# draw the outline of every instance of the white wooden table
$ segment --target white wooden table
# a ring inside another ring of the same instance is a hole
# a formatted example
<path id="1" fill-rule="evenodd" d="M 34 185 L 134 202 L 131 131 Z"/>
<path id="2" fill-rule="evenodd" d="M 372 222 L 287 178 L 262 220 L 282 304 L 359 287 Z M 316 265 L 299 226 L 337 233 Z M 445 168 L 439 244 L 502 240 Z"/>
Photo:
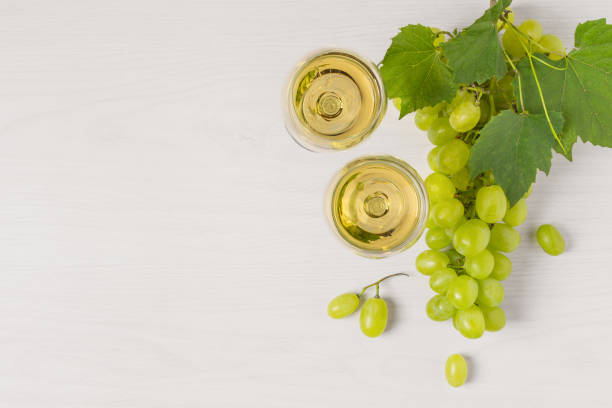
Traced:
<path id="1" fill-rule="evenodd" d="M 504 330 L 475 341 L 464 339 L 447 324 L 436 324 L 425 317 L 424 306 L 431 293 L 424 276 L 389 281 L 381 290 L 392 306 L 390 328 L 381 338 L 368 339 L 359 332 L 357 317 L 333 322 L 324 312 L 329 299 L 396 271 L 413 271 L 414 260 L 424 243 L 393 258 L 375 261 L 357 257 L 344 248 L 327 227 L 322 208 L 322 196 L 332 174 L 351 158 L 370 153 L 390 153 L 405 159 L 426 176 L 428 143 L 409 118 L 398 122 L 393 107 L 373 137 L 354 149 L 334 154 L 313 154 L 294 145 L 283 128 L 279 97 L 285 76 L 299 56 L 322 46 L 334 45 L 354 49 L 379 62 L 398 26 L 419 22 L 445 28 L 467 26 L 489 1 L 326 1 L 66 0 L 60 1 L 2 0 L 0 8 L 0 407 L 146 407 L 364 408 L 369 407 L 609 407 L 612 334 L 611 151 L 577 143 L 572 164 L 557 156 L 550 177 L 540 174 L 531 199 L 521 247 L 511 255 L 515 271 L 505 283 L 508 324 Z M 532 16 L 571 47 L 576 24 L 587 19 L 612 15 L 612 4 L 608 0 L 518 2 L 514 5 L 518 21 Z M 555 258 L 544 255 L 531 235 L 540 223 L 555 223 L 567 238 L 567 253 Z M 445 382 L 443 370 L 446 357 L 455 351 L 468 355 L 471 373 L 467 386 L 452 390 Z"/>

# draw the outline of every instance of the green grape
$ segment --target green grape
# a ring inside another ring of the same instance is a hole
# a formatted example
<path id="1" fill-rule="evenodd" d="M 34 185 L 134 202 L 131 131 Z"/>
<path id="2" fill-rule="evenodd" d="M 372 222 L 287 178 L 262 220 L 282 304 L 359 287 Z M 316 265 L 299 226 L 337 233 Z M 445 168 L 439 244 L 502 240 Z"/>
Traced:
<path id="1" fill-rule="evenodd" d="M 439 47 L 441 43 L 445 42 L 446 40 L 445 35 L 442 33 L 440 33 L 440 29 L 439 28 L 431 27 L 432 32 L 435 34 L 436 34 L 436 36 L 433 42 L 434 47 Z"/>
<path id="2" fill-rule="evenodd" d="M 506 316 L 504 311 L 499 307 L 494 307 L 492 308 L 484 306 L 479 306 L 483 314 L 485 322 L 485 329 L 492 332 L 501 330 L 505 326 L 506 322 Z"/>
<path id="3" fill-rule="evenodd" d="M 467 164 L 470 156 L 470 149 L 461 139 L 453 139 L 442 145 L 438 155 L 438 165 L 442 173 L 448 174 L 452 174 L 457 172 Z"/>
<path id="4" fill-rule="evenodd" d="M 474 256 L 486 248 L 489 243 L 491 232 L 487 224 L 480 220 L 476 219 L 471 219 L 459 227 L 455 232 L 453 239 L 453 246 L 459 253 L 465 256 Z"/>
<path id="5" fill-rule="evenodd" d="M 429 318 L 435 321 L 445 321 L 452 318 L 455 314 L 456 310 L 444 295 L 435 295 L 427 302 L 426 307 L 426 312 Z"/>
<path id="6" fill-rule="evenodd" d="M 504 12 L 506 16 L 506 20 L 511 23 L 515 22 L 514 21 L 514 14 L 512 10 L 512 8 L 508 8 L 504 10 Z M 506 22 L 500 19 L 497 22 L 497 29 L 498 31 L 502 30 L 505 26 Z"/>
<path id="7" fill-rule="evenodd" d="M 456 272 L 450 268 L 443 268 L 433 273 L 430 278 L 429 282 L 431 289 L 440 294 L 444 296 L 447 292 L 450 282 L 456 278 L 457 276 Z"/>
<path id="8" fill-rule="evenodd" d="M 437 145 L 442 145 L 455 138 L 458 134 L 450 125 L 448 117 L 437 117 L 432 123 L 428 130 L 428 138 L 432 144 Z"/>
<path id="9" fill-rule="evenodd" d="M 472 277 L 476 279 L 484 279 L 488 277 L 491 273 L 494 267 L 495 260 L 492 253 L 485 249 L 479 253 L 475 255 L 470 257 L 466 257 L 465 262 L 465 271 Z"/>
<path id="10" fill-rule="evenodd" d="M 401 111 L 401 98 L 397 97 L 392 99 L 394 105 L 398 111 Z"/>
<path id="11" fill-rule="evenodd" d="M 485 322 L 483 313 L 478 306 L 473 305 L 466 309 L 457 311 L 454 317 L 454 326 L 462 335 L 468 338 L 473 339 L 481 337 L 485 329 Z"/>
<path id="12" fill-rule="evenodd" d="M 458 309 L 465 309 L 471 306 L 476 300 L 478 296 L 478 282 L 467 275 L 461 275 L 449 282 L 447 293 L 447 297 L 453 306 Z"/>
<path id="13" fill-rule="evenodd" d="M 454 387 L 458 387 L 464 384 L 467 378 L 468 372 L 467 364 L 464 358 L 459 354 L 454 354 L 448 357 L 445 367 L 445 374 L 447 381 L 450 385 Z"/>
<path id="14" fill-rule="evenodd" d="M 429 210 L 426 223 L 426 227 L 429 228 L 436 228 L 437 226 L 434 221 L 432 216 L 432 212 L 430 211 Z"/>
<path id="15" fill-rule="evenodd" d="M 456 224 L 464 213 L 464 208 L 462 204 L 459 200 L 453 198 L 453 199 L 441 201 L 435 204 L 432 209 L 432 216 L 435 224 L 443 228 L 450 228 Z"/>
<path id="16" fill-rule="evenodd" d="M 457 189 L 462 191 L 466 191 L 471 182 L 471 178 L 469 170 L 467 167 L 463 167 L 462 169 L 455 173 L 451 174 L 451 180 L 454 185 Z"/>
<path id="17" fill-rule="evenodd" d="M 546 54 L 550 59 L 554 61 L 562 59 L 566 54 L 562 41 L 556 36 L 551 34 L 547 34 L 542 36 L 535 48 L 535 51 Z"/>
<path id="18" fill-rule="evenodd" d="M 369 337 L 377 337 L 385 330 L 388 318 L 388 311 L 386 303 L 382 298 L 374 297 L 376 298 L 369 298 L 364 304 L 361 311 L 360 320 L 360 326 L 363 333 Z"/>
<path id="19" fill-rule="evenodd" d="M 426 243 L 431 249 L 436 250 L 442 249 L 450 245 L 452 241 L 448 236 L 443 228 L 437 227 L 428 230 L 426 237 Z"/>
<path id="20" fill-rule="evenodd" d="M 455 193 L 455 188 L 452 181 L 445 175 L 441 173 L 431 173 L 425 180 L 425 186 L 429 196 L 430 201 L 436 202 L 453 198 Z"/>
<path id="21" fill-rule="evenodd" d="M 479 106 L 475 104 L 473 95 L 472 97 L 466 97 L 458 106 L 454 108 L 449 117 L 449 123 L 454 130 L 461 133 L 466 132 L 474 128 L 479 121 L 481 112 Z"/>
<path id="22" fill-rule="evenodd" d="M 328 305 L 327 312 L 329 316 L 336 319 L 345 317 L 351 314 L 358 308 L 359 304 L 359 298 L 357 294 L 351 293 L 346 293 L 336 297 L 332 299 Z"/>
<path id="23" fill-rule="evenodd" d="M 514 59 L 520 59 L 526 56 L 526 51 L 524 45 L 526 48 L 525 40 L 521 36 L 511 29 L 507 29 L 504 33 L 502 37 L 502 43 L 504 48 L 509 55 Z"/>
<path id="24" fill-rule="evenodd" d="M 538 21 L 533 19 L 529 19 L 522 22 L 519 27 L 519 30 L 530 37 L 533 41 L 537 42 L 541 40 L 542 34 L 542 27 Z"/>
<path id="25" fill-rule="evenodd" d="M 527 207 L 526 200 L 523 198 L 517 202 L 514 206 L 508 209 L 503 219 L 504 222 L 508 225 L 515 227 L 523 223 L 527 216 Z"/>
<path id="26" fill-rule="evenodd" d="M 498 281 L 492 278 L 488 278 L 478 282 L 478 296 L 477 298 L 479 305 L 490 307 L 494 307 L 499 306 L 502 302 L 504 298 L 504 289 L 502 284 Z"/>
<path id="27" fill-rule="evenodd" d="M 463 264 L 464 258 L 464 257 L 455 250 L 454 249 L 450 249 L 444 252 L 448 257 L 450 262 L 449 263 L 453 265 L 457 265 L 458 266 Z"/>
<path id="28" fill-rule="evenodd" d="M 462 225 L 466 222 L 467 222 L 467 218 L 464 216 L 462 216 L 452 227 L 444 229 L 448 237 L 452 239 L 456 230 Z"/>
<path id="29" fill-rule="evenodd" d="M 448 257 L 445 253 L 434 250 L 426 250 L 417 256 L 415 263 L 417 270 L 423 274 L 428 276 L 440 269 L 447 267 L 450 261 Z"/>
<path id="30" fill-rule="evenodd" d="M 511 227 L 505 224 L 501 224 L 497 223 L 499 224 L 495 224 L 491 230 L 490 241 L 489 245 L 491 249 L 498 251 L 505 252 L 511 252 L 515 250 L 519 245 L 521 240 L 520 233 Z"/>
<path id="31" fill-rule="evenodd" d="M 543 224 L 537 229 L 536 236 L 537 241 L 540 246 L 546 253 L 550 255 L 555 256 L 559 255 L 564 252 L 565 248 L 565 241 L 563 237 L 556 228 L 552 225 L 548 224 Z"/>
<path id="32" fill-rule="evenodd" d="M 512 270 L 512 264 L 510 260 L 504 255 L 498 252 L 492 251 L 492 254 L 494 258 L 494 266 L 492 271 L 490 277 L 501 281 L 505 280 L 510 274 Z"/>
<path id="33" fill-rule="evenodd" d="M 479 103 L 480 109 L 480 119 L 478 122 L 477 126 L 482 127 L 491 119 L 491 107 L 488 98 L 481 98 Z"/>
<path id="34" fill-rule="evenodd" d="M 507 200 L 502 188 L 497 185 L 482 187 L 477 193 L 475 205 L 477 216 L 483 221 L 487 223 L 495 223 L 502 220 L 507 210 Z"/>
<path id="35" fill-rule="evenodd" d="M 426 131 L 430 128 L 432 124 L 438 117 L 438 113 L 430 107 L 424 107 L 426 108 L 418 109 L 415 113 L 414 122 L 419 129 Z"/>
<path id="36" fill-rule="evenodd" d="M 441 146 L 437 146 L 430 150 L 430 151 L 427 156 L 427 160 L 428 164 L 432 171 L 436 172 L 440 172 L 440 168 L 438 162 L 438 157 Z"/>
<path id="37" fill-rule="evenodd" d="M 469 92 L 465 89 L 461 88 L 456 92 L 455 96 L 448 107 L 448 113 L 452 112 L 456 107 L 462 103 L 465 98 L 469 96 Z"/>
<path id="38" fill-rule="evenodd" d="M 523 197 L 524 198 L 528 198 L 531 194 L 533 190 L 534 183 L 532 183 L 529 188 L 528 190 Z"/>

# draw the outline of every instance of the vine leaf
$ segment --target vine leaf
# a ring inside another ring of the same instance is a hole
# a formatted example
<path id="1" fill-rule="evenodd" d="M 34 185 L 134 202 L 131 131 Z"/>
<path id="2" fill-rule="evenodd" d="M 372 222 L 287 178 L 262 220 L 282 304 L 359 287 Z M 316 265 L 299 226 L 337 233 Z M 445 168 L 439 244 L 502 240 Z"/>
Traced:
<path id="1" fill-rule="evenodd" d="M 442 55 L 433 45 L 435 35 L 430 28 L 420 25 L 409 25 L 400 29 L 399 33 L 392 39 L 392 43 L 386 53 L 382 62 L 381 73 L 388 97 L 393 98 L 400 97 L 402 102 L 400 113 L 400 119 L 408 113 L 427 106 L 433 106 L 442 101 L 451 101 L 455 95 L 457 87 L 453 79 L 453 75 L 449 66 L 441 60 Z"/>
<path id="2" fill-rule="evenodd" d="M 536 178 L 538 168 L 547 174 L 550 170 L 552 155 L 552 147 L 556 142 L 544 114 L 517 114 L 510 110 L 505 110 L 493 118 L 481 131 L 480 136 L 472 148 L 469 164 L 470 175 L 474 177 L 483 172 L 489 170 L 493 172 L 496 184 L 501 185 L 512 206 L 522 198 Z M 548 111 L 556 132 L 562 128 L 563 120 L 561 113 Z"/>
<path id="3" fill-rule="evenodd" d="M 572 147 L 579 135 L 583 142 L 606 147 L 612 147 L 612 76 L 612 25 L 606 24 L 606 19 L 598 19 L 579 24 L 575 32 L 575 48 L 561 61 L 551 61 L 542 55 L 542 59 L 547 63 L 559 69 L 553 69 L 536 60 L 533 61 L 536 73 L 541 86 L 547 109 L 562 112 L 565 122 L 561 136 L 561 140 L 567 152 L 566 157 L 572 159 Z M 542 104 L 537 89 L 533 74 L 528 62 L 524 60 L 517 67 L 521 76 L 525 107 L 529 113 L 543 113 Z M 515 93 L 518 98 L 518 84 L 515 78 Z M 559 146 L 555 146 L 556 152 L 561 150 Z"/>
<path id="4" fill-rule="evenodd" d="M 483 82 L 494 76 L 501 78 L 506 74 L 507 70 L 496 26 L 498 20 L 504 9 L 511 4 L 511 0 L 503 0 L 498 2 L 488 10 L 470 26 L 463 30 L 455 37 L 442 45 L 444 55 L 448 58 L 449 64 L 454 73 L 456 82 L 466 84 Z"/>

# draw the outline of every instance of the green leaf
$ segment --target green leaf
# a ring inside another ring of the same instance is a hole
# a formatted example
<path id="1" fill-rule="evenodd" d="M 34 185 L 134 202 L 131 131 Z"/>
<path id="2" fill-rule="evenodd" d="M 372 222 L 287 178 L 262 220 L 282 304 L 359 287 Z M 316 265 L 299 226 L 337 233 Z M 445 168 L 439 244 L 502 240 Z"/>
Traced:
<path id="1" fill-rule="evenodd" d="M 505 61 L 496 26 L 498 20 L 504 9 L 510 5 L 511 0 L 502 0 L 486 11 L 481 17 L 455 37 L 442 45 L 443 50 L 455 75 L 456 82 L 467 84 L 475 82 L 481 83 L 493 77 L 502 78 L 507 72 Z"/>
<path id="2" fill-rule="evenodd" d="M 455 95 L 457 87 L 453 80 L 452 72 L 446 63 L 441 60 L 441 54 L 433 45 L 435 35 L 430 28 L 420 25 L 409 25 L 400 29 L 400 33 L 395 36 L 382 62 L 381 73 L 388 98 L 400 97 L 402 101 L 401 117 L 408 113 L 427 106 L 433 106 L 442 101 L 451 101 Z"/>
<path id="3" fill-rule="evenodd" d="M 550 170 L 552 154 L 551 148 L 556 142 L 544 114 L 517 114 L 510 110 L 506 110 L 493 118 L 481 131 L 480 136 L 472 148 L 469 169 L 472 177 L 488 170 L 492 170 L 496 183 L 502 187 L 512 206 L 522 198 L 536 178 L 537 168 L 548 174 Z M 561 130 L 563 123 L 563 116 L 558 112 L 549 112 L 555 130 Z"/>
<path id="4" fill-rule="evenodd" d="M 566 157 L 571 160 L 571 150 L 578 136 L 585 142 L 607 147 L 612 147 L 612 76 L 612 26 L 605 23 L 605 19 L 584 22 L 578 26 L 575 35 L 576 48 L 568 54 L 567 59 L 552 61 L 545 57 L 540 57 L 547 63 L 562 70 L 555 70 L 536 60 L 533 60 L 536 75 L 540 83 L 547 109 L 562 112 L 566 121 L 560 138 L 567 152 Z M 543 109 L 533 73 L 527 58 L 518 64 L 518 68 L 521 78 L 525 109 L 531 113 L 542 113 Z M 515 93 L 518 99 L 518 83 L 515 79 Z M 554 150 L 561 151 L 558 145 Z"/>

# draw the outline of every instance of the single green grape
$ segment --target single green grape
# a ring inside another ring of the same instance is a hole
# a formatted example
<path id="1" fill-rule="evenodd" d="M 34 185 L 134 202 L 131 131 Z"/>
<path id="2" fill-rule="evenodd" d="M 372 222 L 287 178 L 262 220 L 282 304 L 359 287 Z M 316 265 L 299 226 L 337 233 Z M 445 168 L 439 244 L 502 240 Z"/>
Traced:
<path id="1" fill-rule="evenodd" d="M 449 123 L 454 130 L 461 133 L 466 132 L 474 128 L 479 121 L 481 112 L 479 105 L 475 104 L 474 97 L 466 97 L 458 106 L 454 108 L 449 117 Z"/>
<path id="2" fill-rule="evenodd" d="M 490 307 L 494 307 L 499 306 L 502 302 L 504 298 L 504 290 L 503 286 L 500 282 L 495 279 L 491 278 L 487 278 L 478 282 L 478 295 L 477 299 L 479 305 Z"/>
<path id="3" fill-rule="evenodd" d="M 329 316 L 335 319 L 343 318 L 353 313 L 359 306 L 360 301 L 358 295 L 354 293 L 346 293 L 336 297 L 332 299 L 328 305 L 327 312 Z"/>
<path id="4" fill-rule="evenodd" d="M 532 40 L 536 42 L 540 41 L 542 34 L 542 27 L 540 23 L 536 20 L 532 19 L 527 19 L 520 24 L 519 29 L 521 31 L 525 34 L 529 36 Z"/>
<path id="5" fill-rule="evenodd" d="M 460 310 L 470 307 L 476 300 L 478 296 L 478 282 L 467 275 L 461 275 L 449 282 L 447 293 L 447 297 L 454 307 Z"/>
<path id="6" fill-rule="evenodd" d="M 500 186 L 496 185 L 481 187 L 477 194 L 475 205 L 477 216 L 483 221 L 487 223 L 495 223 L 502 220 L 507 210 L 507 200 L 503 190 Z"/>
<path id="7" fill-rule="evenodd" d="M 517 202 L 514 206 L 508 209 L 503 219 L 504 222 L 508 225 L 515 227 L 523 223 L 527 216 L 527 207 L 526 200 L 523 198 Z"/>
<path id="8" fill-rule="evenodd" d="M 491 251 L 494 258 L 494 266 L 492 271 L 490 277 L 501 281 L 505 280 L 511 273 L 512 269 L 512 264 L 510 260 L 504 255 L 495 251 Z"/>
<path id="9" fill-rule="evenodd" d="M 564 252 L 565 248 L 565 241 L 563 237 L 557 229 L 552 225 L 548 224 L 544 224 L 539 226 L 536 233 L 536 237 L 537 241 L 540 246 L 546 253 L 550 255 L 555 256 L 559 255 Z"/>
<path id="10" fill-rule="evenodd" d="M 417 256 L 415 263 L 417 270 L 421 273 L 428 276 L 440 269 L 447 267 L 450 261 L 448 257 L 445 253 L 434 250 L 426 250 Z"/>
<path id="11" fill-rule="evenodd" d="M 535 51 L 546 54 L 551 60 L 555 61 L 564 58 L 566 54 L 565 49 L 561 40 L 556 36 L 551 34 L 547 34 L 542 36 L 535 48 Z"/>
<path id="12" fill-rule="evenodd" d="M 432 216 L 434 221 L 439 227 L 446 228 L 452 227 L 460 220 L 464 213 L 464 208 L 462 204 L 459 200 L 452 198 L 454 199 L 444 200 L 439 202 L 434 205 L 432 209 Z"/>
<path id="13" fill-rule="evenodd" d="M 484 250 L 489 243 L 491 232 L 487 224 L 480 220 L 476 219 L 471 219 L 466 222 L 456 230 L 453 239 L 453 246 L 459 253 L 465 256 L 473 256 Z"/>
<path id="14" fill-rule="evenodd" d="M 469 91 L 463 88 L 459 88 L 461 89 L 458 89 L 455 96 L 448 107 L 447 111 L 449 115 L 456 107 L 462 103 L 465 98 L 469 96 Z"/>
<path id="15" fill-rule="evenodd" d="M 508 22 L 513 23 L 514 21 L 514 14 L 512 8 L 508 8 L 504 10 L 505 15 Z M 506 22 L 504 21 L 500 18 L 497 22 L 497 30 L 500 31 L 506 26 Z"/>
<path id="16" fill-rule="evenodd" d="M 484 127 L 489 121 L 491 118 L 491 106 L 488 99 L 483 97 L 484 98 L 481 98 L 479 102 L 480 110 L 480 120 L 479 120 L 477 125 L 476 126 L 480 127 Z"/>
<path id="17" fill-rule="evenodd" d="M 431 124 L 428 130 L 428 138 L 432 144 L 437 145 L 443 145 L 449 141 L 454 139 L 458 134 L 450 125 L 448 117 L 437 117 Z"/>
<path id="18" fill-rule="evenodd" d="M 442 249 L 450 245 L 452 241 L 446 233 L 445 229 L 439 227 L 435 227 L 428 230 L 426 234 L 426 243 L 431 249 L 436 250 Z"/>
<path id="19" fill-rule="evenodd" d="M 360 326 L 363 333 L 369 337 L 377 337 L 385 330 L 388 318 L 388 309 L 385 301 L 381 298 L 376 297 L 374 298 L 369 298 L 364 304 L 361 311 L 360 320 Z"/>
<path id="20" fill-rule="evenodd" d="M 444 296 L 447 293 L 450 282 L 456 278 L 457 276 L 456 272 L 450 268 L 443 268 L 433 273 L 430 278 L 429 283 L 432 290 Z"/>
<path id="21" fill-rule="evenodd" d="M 392 99 L 394 105 L 398 111 L 401 111 L 401 98 L 397 97 Z"/>
<path id="22" fill-rule="evenodd" d="M 455 188 L 452 181 L 445 175 L 441 173 L 431 173 L 425 180 L 425 186 L 429 196 L 430 202 L 436 202 L 453 198 L 455 193 Z"/>
<path id="23" fill-rule="evenodd" d="M 506 322 L 506 316 L 504 311 L 499 307 L 494 307 L 492 308 L 480 305 L 480 308 L 483 314 L 485 322 L 485 329 L 492 332 L 501 330 L 505 326 Z"/>
<path id="24" fill-rule="evenodd" d="M 493 254 L 489 251 L 485 249 L 476 255 L 465 258 L 465 271 L 472 277 L 476 279 L 484 279 L 488 277 L 491 273 L 494 267 L 495 260 Z"/>
<path id="25" fill-rule="evenodd" d="M 473 339 L 481 337 L 485 329 L 485 322 L 483 313 L 478 306 L 473 305 L 466 309 L 457 311 L 454 317 L 454 326 L 462 335 L 468 338 Z"/>
<path id="26" fill-rule="evenodd" d="M 462 169 L 468 162 L 470 155 L 470 150 L 467 144 L 463 141 L 459 139 L 453 139 L 442 145 L 438 155 L 438 165 L 442 173 L 449 174 L 455 173 Z"/>
<path id="27" fill-rule="evenodd" d="M 502 44 L 507 53 L 514 59 L 520 59 L 526 56 L 526 51 L 524 47 L 527 46 L 524 39 L 512 29 L 507 29 L 504 33 L 502 37 Z"/>
<path id="28" fill-rule="evenodd" d="M 445 369 L 445 375 L 448 383 L 453 387 L 458 387 L 464 384 L 467 378 L 468 373 L 468 369 L 467 364 L 464 358 L 459 354 L 454 354 L 449 356 L 446 362 Z"/>
<path id="29" fill-rule="evenodd" d="M 520 233 L 510 226 L 505 224 L 498 223 L 494 225 L 491 230 L 490 241 L 489 245 L 491 249 L 503 252 L 513 252 L 520 244 L 521 238 Z"/>
<path id="30" fill-rule="evenodd" d="M 459 190 L 463 191 L 467 190 L 471 182 L 471 176 L 468 167 L 464 167 L 457 172 L 451 175 L 451 180 L 455 187 Z"/>
<path id="31" fill-rule="evenodd" d="M 414 121 L 417 127 L 422 130 L 426 131 L 430 128 L 432 124 L 438 117 L 438 112 L 434 111 L 432 107 L 424 107 L 426 108 L 419 109 L 415 112 Z"/>
<path id="32" fill-rule="evenodd" d="M 430 150 L 430 151 L 427 156 L 427 160 L 428 164 L 432 171 L 436 172 L 440 172 L 440 167 L 438 163 L 438 157 L 441 146 L 437 146 Z"/>
<path id="33" fill-rule="evenodd" d="M 441 295 L 435 295 L 427 302 L 426 307 L 426 312 L 429 318 L 435 321 L 445 321 L 452 318 L 455 314 L 456 310 L 445 296 Z"/>

